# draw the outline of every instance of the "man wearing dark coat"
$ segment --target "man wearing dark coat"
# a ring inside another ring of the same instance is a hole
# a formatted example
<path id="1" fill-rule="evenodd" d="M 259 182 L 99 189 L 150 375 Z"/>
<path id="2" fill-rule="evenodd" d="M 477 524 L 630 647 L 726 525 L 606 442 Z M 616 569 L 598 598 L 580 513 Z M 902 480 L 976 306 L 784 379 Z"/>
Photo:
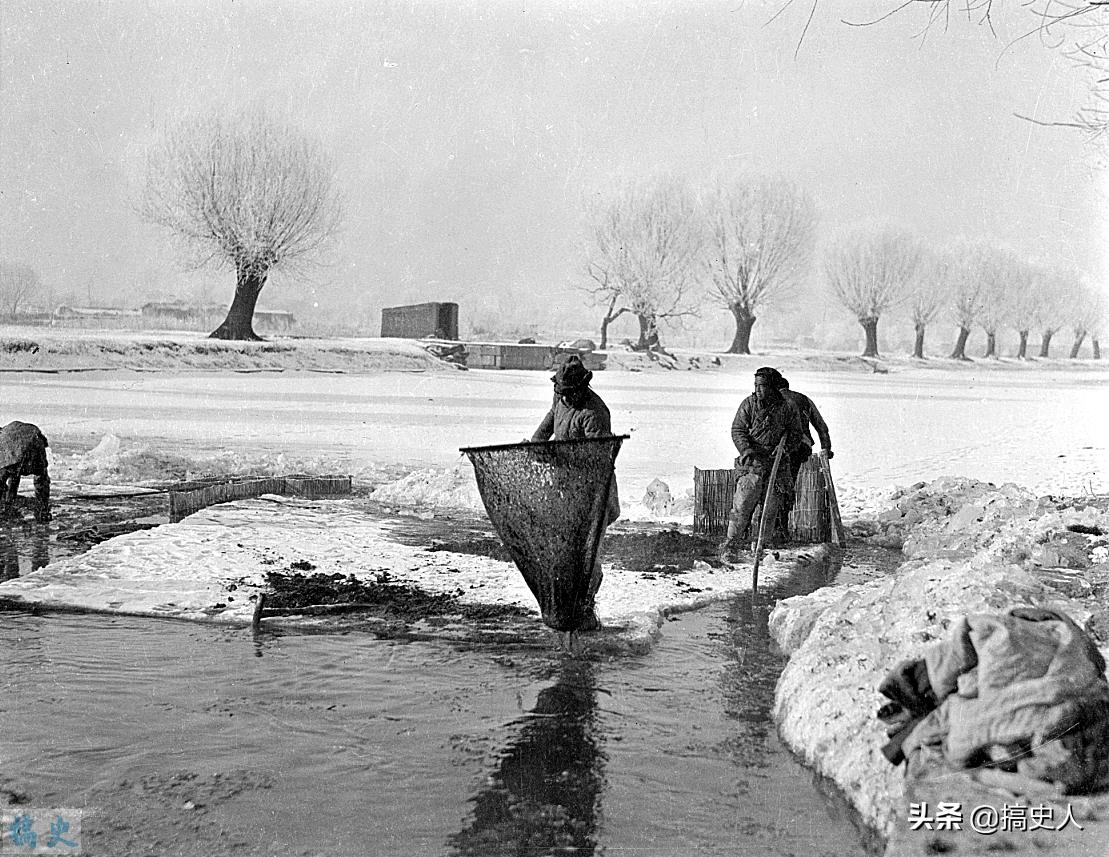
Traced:
<path id="1" fill-rule="evenodd" d="M 778 505 L 792 496 L 793 486 L 790 477 L 790 458 L 795 456 L 804 460 L 810 447 L 806 446 L 801 417 L 795 406 L 780 394 L 781 374 L 771 367 L 760 367 L 755 374 L 754 393 L 742 401 L 732 422 L 731 435 L 737 450 L 736 467 L 737 481 L 726 539 L 720 546 L 720 556 L 726 561 L 734 561 L 735 552 L 757 537 L 757 523 L 752 526 L 752 516 L 756 507 L 766 499 L 766 520 L 775 522 Z M 766 494 L 777 445 L 785 438 L 785 446 L 773 490 Z"/>
<path id="2" fill-rule="evenodd" d="M 554 386 L 554 398 L 552 406 L 532 436 L 531 441 L 562 440 L 608 437 L 612 436 L 610 412 L 604 402 L 589 386 L 593 373 L 586 369 L 578 355 L 572 355 L 561 363 L 552 379 Z M 587 619 L 580 630 L 596 630 L 601 626 L 595 612 L 595 597 L 602 579 L 599 551 L 589 584 Z M 620 511 L 616 482 L 613 478 L 608 498 L 604 528 L 619 517 Z"/>
<path id="3" fill-rule="evenodd" d="M 49 444 L 46 438 L 36 425 L 14 421 L 0 428 L 0 489 L 3 495 L 1 512 L 5 517 L 16 512 L 19 485 L 23 475 L 34 475 L 35 501 L 35 519 L 40 522 L 49 521 L 51 517 L 49 504 L 50 482 L 46 450 Z"/>

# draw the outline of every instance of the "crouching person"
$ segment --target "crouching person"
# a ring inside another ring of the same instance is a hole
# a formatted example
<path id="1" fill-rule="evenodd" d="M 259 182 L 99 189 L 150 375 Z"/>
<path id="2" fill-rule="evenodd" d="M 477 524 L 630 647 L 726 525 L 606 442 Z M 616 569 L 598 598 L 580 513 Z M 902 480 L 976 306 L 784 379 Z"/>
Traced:
<path id="1" fill-rule="evenodd" d="M 19 486 L 23 476 L 30 475 L 34 477 L 35 499 L 35 519 L 41 523 L 51 520 L 50 505 L 50 483 L 47 454 L 48 440 L 36 425 L 14 421 L 0 428 L 0 489 L 3 493 L 1 513 L 6 516 L 17 513 L 17 502 Z"/>
<path id="2" fill-rule="evenodd" d="M 766 499 L 766 521 L 774 522 L 779 505 L 791 503 L 793 489 L 788 458 L 796 455 L 802 462 L 808 453 L 802 434 L 801 418 L 795 406 L 782 397 L 779 385 L 781 375 L 772 367 L 762 367 L 755 372 L 754 393 L 742 401 L 733 421 L 731 435 L 738 452 L 736 463 L 737 482 L 726 538 L 719 548 L 720 558 L 726 562 L 734 562 L 738 551 L 744 549 L 757 538 L 758 522 L 752 522 L 753 511 Z M 767 490 L 777 446 L 784 439 L 785 444 L 783 460 L 777 472 L 773 490 Z"/>

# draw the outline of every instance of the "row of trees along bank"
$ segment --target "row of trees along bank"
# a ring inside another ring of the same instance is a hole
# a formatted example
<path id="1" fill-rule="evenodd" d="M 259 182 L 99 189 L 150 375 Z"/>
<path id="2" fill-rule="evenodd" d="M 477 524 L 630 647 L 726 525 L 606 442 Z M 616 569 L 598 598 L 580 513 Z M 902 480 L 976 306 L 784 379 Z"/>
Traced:
<path id="1" fill-rule="evenodd" d="M 809 193 L 790 181 L 761 175 L 714 179 L 701 189 L 673 177 L 628 181 L 608 196 L 588 202 L 583 287 L 593 305 L 604 309 L 600 325 L 601 348 L 607 348 L 609 325 L 625 313 L 636 317 L 639 327 L 638 350 L 661 350 L 660 324 L 699 314 L 705 304 L 715 304 L 732 313 L 736 327 L 729 353 L 748 354 L 755 320 L 770 310 L 788 314 L 809 277 L 819 276 L 823 295 L 856 318 L 866 334 L 863 356 L 878 356 L 878 321 L 896 313 L 911 320 L 916 332 L 913 356 L 923 359 L 926 329 L 946 321 L 958 329 L 951 357 L 966 360 L 966 338 L 979 326 L 987 336 L 986 357 L 995 357 L 998 332 L 1011 328 L 1019 334 L 1018 358 L 1029 357 L 1030 337 L 1039 337 L 1039 357 L 1049 357 L 1052 338 L 1063 328 L 1074 332 L 1070 357 L 1076 357 L 1085 339 L 1090 336 L 1095 357 L 1100 357 L 1099 337 L 1107 316 L 1105 295 L 1078 269 L 1061 261 L 1035 258 L 992 240 L 959 238 L 944 246 L 929 245 L 907 231 L 887 226 L 862 225 L 824 237 L 818 253 L 818 211 Z"/>
<path id="2" fill-rule="evenodd" d="M 995 356 L 998 332 L 1010 327 L 1020 334 L 1019 357 L 1028 356 L 1030 337 L 1039 336 L 1039 356 L 1049 356 L 1052 337 L 1065 328 L 1073 331 L 1072 357 L 1089 336 L 1096 357 L 1106 315 L 1105 298 L 1076 268 L 1051 260 L 1033 259 L 992 241 L 959 239 L 944 247 L 928 246 L 910 234 L 888 227 L 867 226 L 819 237 L 817 209 L 809 193 L 788 180 L 761 176 L 717 177 L 698 189 L 675 177 L 628 181 L 609 195 L 589 198 L 583 286 L 593 304 L 602 307 L 601 348 L 607 347 L 609 324 L 626 313 L 639 321 L 638 349 L 661 350 L 659 325 L 702 313 L 705 304 L 715 304 L 732 314 L 736 329 L 728 352 L 748 354 L 755 321 L 769 311 L 789 313 L 801 288 L 820 270 L 823 293 L 857 319 L 865 332 L 864 356 L 877 356 L 879 320 L 899 312 L 916 327 L 915 357 L 923 357 L 926 329 L 942 322 L 954 323 L 958 333 L 951 356 L 964 359 L 967 336 L 978 326 L 986 332 L 986 356 Z M 336 233 L 342 216 L 332 162 L 312 137 L 260 110 L 232 114 L 213 112 L 171 126 L 149 153 L 140 211 L 147 219 L 166 228 L 178 240 L 188 262 L 234 270 L 236 290 L 225 320 L 211 335 L 227 339 L 258 339 L 251 324 L 257 299 L 271 272 L 310 261 Z M 0 296 L 13 315 L 39 281 L 31 269 L 8 265 L 0 273 Z"/>

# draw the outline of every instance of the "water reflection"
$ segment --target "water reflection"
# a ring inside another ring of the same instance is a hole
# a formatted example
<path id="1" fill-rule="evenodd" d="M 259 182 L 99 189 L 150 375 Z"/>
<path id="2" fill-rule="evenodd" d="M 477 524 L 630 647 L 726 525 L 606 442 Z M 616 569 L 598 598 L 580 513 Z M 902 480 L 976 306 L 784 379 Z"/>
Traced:
<path id="1" fill-rule="evenodd" d="M 59 497 L 52 503 L 53 519 L 48 525 L 35 522 L 26 514 L 0 519 L 0 582 L 25 575 L 56 561 L 83 553 L 96 544 L 108 538 L 138 529 L 144 529 L 167 520 L 164 511 L 165 500 L 163 495 L 138 495 L 123 497 Z"/>
<path id="2" fill-rule="evenodd" d="M 38 569 L 48 564 L 51 560 L 51 531 L 47 526 L 17 521 L 7 521 L 0 525 L 0 581 L 11 579 Z"/>
<path id="3" fill-rule="evenodd" d="M 488 778 L 487 785 L 473 798 L 473 818 L 470 824 L 448 839 L 452 854 L 479 857 L 496 854 L 535 855 L 558 853 L 594 855 L 601 793 L 604 782 L 604 753 L 600 746 L 593 664 L 568 658 L 561 667 L 557 681 L 540 692 L 534 709 L 518 721 L 520 731 L 499 756 L 494 773 Z"/>

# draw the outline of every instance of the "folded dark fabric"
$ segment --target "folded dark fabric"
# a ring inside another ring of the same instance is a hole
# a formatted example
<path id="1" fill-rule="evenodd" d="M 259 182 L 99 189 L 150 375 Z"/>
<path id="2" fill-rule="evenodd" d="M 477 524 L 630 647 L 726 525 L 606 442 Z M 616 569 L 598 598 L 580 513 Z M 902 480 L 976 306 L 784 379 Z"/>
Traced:
<path id="1" fill-rule="evenodd" d="M 892 701 L 879 709 L 877 717 L 887 724 L 888 741 L 882 748 L 883 754 L 891 764 L 898 765 L 906 760 L 901 745 L 915 727 L 926 715 L 937 707 L 938 703 L 929 681 L 925 661 L 921 658 L 903 660 L 893 668 L 879 686 L 879 692 Z"/>
<path id="2" fill-rule="evenodd" d="M 963 617 L 952 624 L 946 639 L 928 648 L 923 659 L 938 706 L 920 720 L 901 744 L 906 755 L 923 748 L 939 749 L 951 767 L 964 768 L 988 764 L 1061 785 L 1070 794 L 1109 788 L 1109 684 L 1105 677 L 1105 662 L 1090 637 L 1064 613 L 1036 608 L 1017 608 L 1005 615 L 980 614 Z M 897 693 L 908 693 L 914 680 L 903 676 L 890 683 Z"/>

